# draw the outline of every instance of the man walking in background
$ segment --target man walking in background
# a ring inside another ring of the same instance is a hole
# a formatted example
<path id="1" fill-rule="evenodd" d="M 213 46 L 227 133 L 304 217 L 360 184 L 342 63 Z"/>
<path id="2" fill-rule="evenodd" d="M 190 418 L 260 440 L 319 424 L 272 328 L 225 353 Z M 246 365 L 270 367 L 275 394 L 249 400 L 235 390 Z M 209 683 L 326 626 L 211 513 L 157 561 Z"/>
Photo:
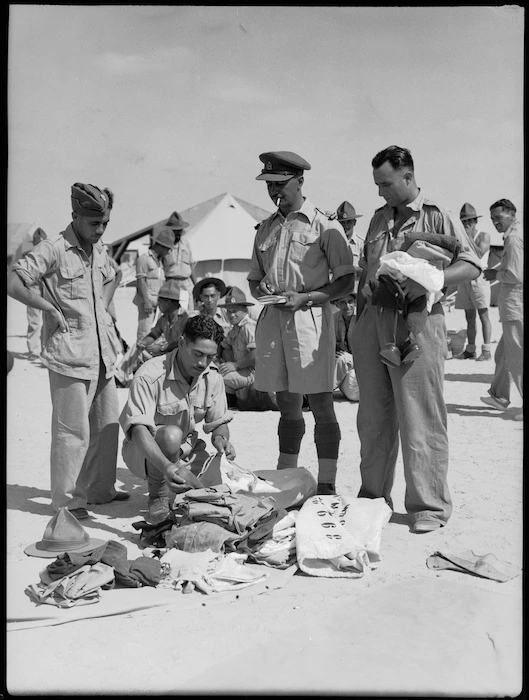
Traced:
<path id="1" fill-rule="evenodd" d="M 256 370 L 254 386 L 257 390 L 276 393 L 276 401 L 281 414 L 278 427 L 279 445 L 278 469 L 297 467 L 300 447 L 305 430 L 303 415 L 303 396 L 307 394 L 309 407 L 315 418 L 314 438 L 318 459 L 318 494 L 334 494 L 341 434 L 334 410 L 333 398 L 335 357 L 335 337 L 331 301 L 347 294 L 354 286 L 353 256 L 341 225 L 320 212 L 302 193 L 305 171 L 311 168 L 308 162 L 295 153 L 282 151 L 263 153 L 259 157 L 264 167 L 256 179 L 266 181 L 269 196 L 278 210 L 260 224 L 255 237 L 250 271 L 248 277 L 251 293 L 259 302 L 276 301 L 269 295 L 279 295 L 283 302 L 266 305 L 259 317 L 256 330 Z"/>
<path id="2" fill-rule="evenodd" d="M 464 309 L 467 323 L 467 344 L 463 353 L 459 355 L 454 359 L 476 359 L 478 361 L 491 360 L 491 324 L 489 316 L 489 309 L 491 298 L 490 282 L 481 274 L 477 279 L 464 282 L 458 286 L 455 304 L 455 308 Z M 484 270 L 487 266 L 490 246 L 490 233 L 477 230 L 477 220 L 481 217 L 470 203 L 465 203 L 460 212 L 460 219 L 466 231 L 471 244 Z M 476 358 L 476 310 L 479 315 L 482 327 L 483 338 L 482 353 Z"/>
<path id="3" fill-rule="evenodd" d="M 138 307 L 138 318 L 137 341 L 141 341 L 149 332 L 155 321 L 158 296 L 159 291 L 164 281 L 164 274 L 162 260 L 165 255 L 172 249 L 174 241 L 174 235 L 171 229 L 164 227 L 157 232 L 147 253 L 140 255 L 136 261 L 136 278 L 137 290 L 132 302 Z"/>
<path id="4" fill-rule="evenodd" d="M 500 284 L 498 302 L 500 320 L 502 324 L 502 336 L 495 352 L 495 373 L 491 386 L 488 391 L 489 396 L 480 398 L 484 403 L 498 410 L 505 410 L 510 402 L 511 377 L 523 400 L 523 340 L 524 326 L 523 303 L 524 259 L 524 244 L 522 223 L 516 219 L 516 206 L 509 199 L 501 199 L 490 206 L 491 220 L 496 229 L 504 235 L 504 249 L 498 269 L 489 269 L 484 272 L 487 280 L 498 280 Z M 523 421 L 523 411 L 514 414 L 513 420 Z"/>
<path id="5" fill-rule="evenodd" d="M 112 297 L 106 291 L 107 285 L 114 287 L 115 270 L 101 241 L 109 220 L 114 197 L 110 190 L 75 182 L 71 189 L 72 223 L 55 239 L 41 241 L 31 252 L 15 263 L 8 282 L 8 294 L 22 303 L 44 311 L 44 324 L 42 362 L 48 368 L 52 407 L 51 446 L 51 500 L 55 512 L 66 506 L 78 519 L 90 517 L 85 507 L 90 503 L 97 504 L 129 499 L 129 494 L 115 490 L 119 407 L 114 375 L 116 357 L 114 325 L 107 309 Z M 42 296 L 32 291 L 32 287 L 41 284 Z"/>
<path id="6" fill-rule="evenodd" d="M 386 204 L 375 212 L 370 222 L 360 263 L 363 270 L 359 285 L 357 323 L 352 337 L 354 365 L 360 393 L 357 423 L 361 447 L 361 480 L 360 497 L 383 498 L 393 508 L 391 496 L 400 439 L 406 487 L 404 503 L 413 533 L 427 533 L 445 525 L 451 515 L 452 503 L 447 479 L 448 457 L 447 414 L 443 391 L 444 365 L 447 352 L 445 322 L 441 302 L 434 303 L 418 339 L 423 353 L 413 362 L 389 367 L 380 356 L 381 340 L 394 333 L 396 346 L 402 346 L 408 335 L 406 320 L 393 307 L 374 302 L 370 283 L 374 283 L 382 256 L 402 248 L 405 233 L 428 232 L 455 237 L 461 245 L 461 250 L 454 261 L 444 270 L 444 286 L 455 285 L 477 277 L 481 273 L 480 262 L 471 248 L 461 221 L 426 197 L 416 184 L 413 159 L 410 150 L 393 145 L 379 152 L 372 160 L 374 182 Z M 425 288 L 407 277 L 401 284 L 408 303 L 425 294 Z"/>

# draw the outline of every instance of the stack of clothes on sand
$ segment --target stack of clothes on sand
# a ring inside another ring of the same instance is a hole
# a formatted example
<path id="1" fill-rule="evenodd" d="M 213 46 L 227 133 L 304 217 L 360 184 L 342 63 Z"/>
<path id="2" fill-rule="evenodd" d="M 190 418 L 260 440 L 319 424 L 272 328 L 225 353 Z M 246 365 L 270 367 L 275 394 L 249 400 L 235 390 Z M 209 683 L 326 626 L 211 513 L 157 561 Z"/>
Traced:
<path id="1" fill-rule="evenodd" d="M 383 499 L 365 499 L 316 495 L 317 483 L 308 470 L 300 468 L 251 472 L 218 454 L 207 459 L 199 478 L 204 486 L 175 496 L 168 518 L 155 526 L 143 520 L 131 524 L 138 533 L 142 556 L 129 561 L 126 548 L 121 542 L 90 539 L 80 524 L 67 509 L 62 509 L 49 523 L 42 541 L 26 548 L 26 554 L 56 559 L 40 573 L 40 581 L 27 587 L 25 592 L 34 603 L 66 607 L 97 603 L 102 590 L 148 586 L 190 593 L 194 591 L 209 594 L 246 588 L 267 579 L 270 569 L 297 570 L 316 576 L 359 578 L 378 565 L 382 530 L 392 513 Z"/>

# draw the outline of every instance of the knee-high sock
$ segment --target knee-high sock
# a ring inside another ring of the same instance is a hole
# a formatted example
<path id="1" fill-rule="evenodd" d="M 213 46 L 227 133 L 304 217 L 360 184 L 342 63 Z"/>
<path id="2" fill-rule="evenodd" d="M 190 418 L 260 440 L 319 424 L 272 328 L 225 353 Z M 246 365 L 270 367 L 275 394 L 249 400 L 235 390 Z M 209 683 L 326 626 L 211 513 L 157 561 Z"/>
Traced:
<path id="1" fill-rule="evenodd" d="M 326 483 L 335 484 L 337 468 L 337 462 L 341 435 L 339 425 L 337 421 L 323 423 L 316 423 L 314 430 L 314 437 L 318 458 L 318 463 L 319 467 L 318 474 L 318 483 Z"/>
<path id="2" fill-rule="evenodd" d="M 299 419 L 288 419 L 281 417 L 279 421 L 278 429 L 279 443 L 279 456 L 277 469 L 282 469 L 292 467 L 297 467 L 298 456 L 302 439 L 305 432 L 305 423 L 303 418 Z"/>

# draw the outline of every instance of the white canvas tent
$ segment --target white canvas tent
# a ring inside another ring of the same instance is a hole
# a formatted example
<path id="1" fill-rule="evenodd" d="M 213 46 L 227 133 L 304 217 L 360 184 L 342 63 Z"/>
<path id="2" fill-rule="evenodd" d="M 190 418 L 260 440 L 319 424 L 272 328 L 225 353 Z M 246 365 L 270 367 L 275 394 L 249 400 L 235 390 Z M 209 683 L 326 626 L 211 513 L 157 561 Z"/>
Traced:
<path id="1" fill-rule="evenodd" d="M 235 285 L 243 289 L 248 298 L 249 290 L 246 278 L 249 270 L 256 225 L 269 216 L 270 212 L 235 197 L 228 193 L 224 193 L 216 197 L 179 212 L 181 218 L 189 224 L 184 233 L 188 239 L 197 264 L 195 269 L 197 280 L 207 277 L 220 277 L 228 285 Z M 108 244 L 109 251 L 117 262 L 121 262 L 125 254 L 133 251 L 139 255 L 148 248 L 150 236 L 166 224 L 168 217 L 160 221 Z M 123 283 L 128 281 L 124 275 Z"/>
<path id="2" fill-rule="evenodd" d="M 33 223 L 8 223 L 7 240 L 7 250 L 6 252 L 8 264 L 16 261 L 22 255 L 33 247 L 32 240 L 33 235 L 39 226 Z"/>

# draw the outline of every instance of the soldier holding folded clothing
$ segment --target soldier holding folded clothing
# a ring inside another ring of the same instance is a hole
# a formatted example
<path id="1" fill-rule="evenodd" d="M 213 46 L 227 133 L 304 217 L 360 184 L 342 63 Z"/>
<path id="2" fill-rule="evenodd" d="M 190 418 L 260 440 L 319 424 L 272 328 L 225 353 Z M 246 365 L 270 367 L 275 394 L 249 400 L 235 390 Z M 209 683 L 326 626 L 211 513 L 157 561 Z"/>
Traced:
<path id="1" fill-rule="evenodd" d="M 353 338 L 353 357 L 361 398 L 357 419 L 361 448 L 361 480 L 360 497 L 383 498 L 392 506 L 391 495 L 400 440 L 402 448 L 406 487 L 404 504 L 414 533 L 430 532 L 446 524 L 453 509 L 447 480 L 448 460 L 447 414 L 443 391 L 444 363 L 447 353 L 445 319 L 440 301 L 433 304 L 423 328 L 416 338 L 423 352 L 412 362 L 389 366 L 383 362 L 380 353 L 384 339 L 394 333 L 397 347 L 402 347 L 409 334 L 405 317 L 373 300 L 371 283 L 375 281 L 381 256 L 403 248 L 406 234 L 439 234 L 453 238 L 461 245 L 455 259 L 443 271 L 444 286 L 455 285 L 480 276 L 481 264 L 471 247 L 461 221 L 432 200 L 427 199 L 416 183 L 413 158 L 408 149 L 390 145 L 372 159 L 374 183 L 387 203 L 375 212 L 370 222 L 360 263 L 363 270 L 359 284 L 357 321 Z M 407 305 L 425 294 L 425 287 L 407 277 L 401 284 Z"/>

